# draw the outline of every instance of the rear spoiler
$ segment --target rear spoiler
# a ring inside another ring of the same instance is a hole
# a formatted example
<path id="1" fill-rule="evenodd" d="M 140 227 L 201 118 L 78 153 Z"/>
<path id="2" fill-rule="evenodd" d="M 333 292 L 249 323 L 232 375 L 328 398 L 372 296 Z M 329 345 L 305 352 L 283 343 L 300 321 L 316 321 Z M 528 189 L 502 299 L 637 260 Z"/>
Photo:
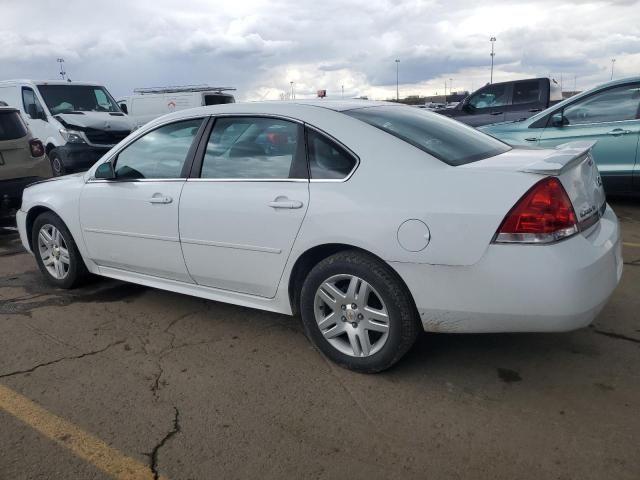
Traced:
<path id="1" fill-rule="evenodd" d="M 595 141 L 576 141 L 567 143 L 557 146 L 553 152 L 542 160 L 539 160 L 520 169 L 521 172 L 556 176 L 571 168 L 575 165 L 583 161 L 596 143 Z"/>

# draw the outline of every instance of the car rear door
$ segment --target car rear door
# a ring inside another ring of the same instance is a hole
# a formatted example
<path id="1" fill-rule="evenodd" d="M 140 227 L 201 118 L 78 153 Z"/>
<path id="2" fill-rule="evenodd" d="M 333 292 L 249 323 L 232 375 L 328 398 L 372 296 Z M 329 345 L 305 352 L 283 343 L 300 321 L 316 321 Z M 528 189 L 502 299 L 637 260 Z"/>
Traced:
<path id="1" fill-rule="evenodd" d="M 29 176 L 29 164 L 24 161 L 31 158 L 28 131 L 17 110 L 8 108 L 0 108 L 0 180 L 10 180 Z M 2 197 L 2 191 L 0 191 L 0 197 Z"/>
<path id="2" fill-rule="evenodd" d="M 633 176 L 636 171 L 636 164 L 640 127 L 639 111 L 640 107 L 640 82 L 613 86 L 593 93 L 565 106 L 562 112 L 566 124 L 559 126 L 547 126 L 542 133 L 538 143 L 539 147 L 553 147 L 573 140 L 593 140 L 597 142 L 592 152 L 606 187 L 612 191 L 631 191 L 633 182 Z"/>
<path id="3" fill-rule="evenodd" d="M 290 252 L 307 210 L 309 199 L 309 185 L 302 123 L 273 117 L 247 116 L 216 117 L 197 154 L 192 176 L 186 183 L 181 195 L 179 222 L 181 245 L 189 274 L 200 285 L 270 298 L 274 296 Z"/>
<path id="4" fill-rule="evenodd" d="M 547 100 L 549 97 L 549 87 L 548 80 L 544 79 L 531 79 L 512 83 L 511 103 L 504 108 L 505 114 L 504 121 L 515 121 L 525 119 L 546 108 Z"/>
<path id="5" fill-rule="evenodd" d="M 90 179 L 82 190 L 80 202 L 80 221 L 89 256 L 97 265 L 168 279 L 193 283 L 186 269 L 179 241 L 178 224 L 178 212 L 180 197 L 201 130 L 205 128 L 203 118 L 178 121 L 164 125 L 144 134 L 121 150 L 113 161 L 116 176 L 114 180 Z"/>

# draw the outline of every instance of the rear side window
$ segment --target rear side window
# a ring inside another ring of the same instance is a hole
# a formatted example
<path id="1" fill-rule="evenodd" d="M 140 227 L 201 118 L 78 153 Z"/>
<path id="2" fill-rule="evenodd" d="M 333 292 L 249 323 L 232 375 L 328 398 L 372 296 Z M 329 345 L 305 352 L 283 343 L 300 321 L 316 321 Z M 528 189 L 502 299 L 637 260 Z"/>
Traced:
<path id="1" fill-rule="evenodd" d="M 416 147 L 450 165 L 456 166 L 470 163 L 484 159 L 509 151 L 511 147 L 506 144 L 475 129 L 456 121 L 435 113 L 409 107 L 397 106 L 382 106 L 356 109 L 342 112 L 367 123 Z"/>
<path id="2" fill-rule="evenodd" d="M 522 104 L 538 102 L 540 98 L 540 82 L 536 80 L 529 81 L 515 82 L 513 89 L 513 104 Z"/>
<path id="3" fill-rule="evenodd" d="M 344 179 L 349 175 L 356 165 L 357 161 L 355 158 L 334 142 L 314 130 L 307 129 L 309 164 L 311 179 Z"/>
<path id="4" fill-rule="evenodd" d="M 2 112 L 0 109 L 0 141 L 18 139 L 27 135 L 27 130 L 18 112 L 12 111 Z"/>
<path id="5" fill-rule="evenodd" d="M 220 179 L 284 179 L 301 177 L 296 173 L 296 166 L 304 164 L 304 144 L 302 140 L 302 126 L 292 122 L 275 118 L 257 117 L 246 117 L 223 117 L 216 119 L 208 141 L 201 172 L 201 178 Z"/>

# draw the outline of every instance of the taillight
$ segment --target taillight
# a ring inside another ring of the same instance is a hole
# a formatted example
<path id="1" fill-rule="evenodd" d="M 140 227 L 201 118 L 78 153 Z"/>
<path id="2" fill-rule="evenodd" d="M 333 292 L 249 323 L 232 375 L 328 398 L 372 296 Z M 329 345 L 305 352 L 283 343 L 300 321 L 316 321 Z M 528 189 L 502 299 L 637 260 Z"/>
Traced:
<path id="1" fill-rule="evenodd" d="M 32 139 L 29 143 L 32 157 L 40 157 L 44 155 L 45 154 L 45 150 L 43 145 L 41 141 L 37 139 Z"/>
<path id="2" fill-rule="evenodd" d="M 499 243 L 545 243 L 557 241 L 568 237 L 578 232 L 577 218 L 570 200 L 560 181 L 554 177 L 548 177 L 535 184 L 516 204 L 506 216 L 497 232 L 494 242 Z"/>

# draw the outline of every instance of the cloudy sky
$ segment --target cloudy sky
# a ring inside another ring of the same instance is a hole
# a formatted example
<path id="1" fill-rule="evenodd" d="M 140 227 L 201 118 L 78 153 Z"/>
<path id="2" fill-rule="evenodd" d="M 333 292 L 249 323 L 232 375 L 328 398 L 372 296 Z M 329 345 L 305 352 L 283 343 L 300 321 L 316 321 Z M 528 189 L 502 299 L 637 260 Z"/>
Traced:
<path id="1" fill-rule="evenodd" d="M 0 78 L 59 78 L 56 58 L 63 57 L 71 79 L 103 82 L 115 96 L 126 95 L 135 87 L 210 83 L 214 85 L 237 87 L 240 100 L 276 99 L 289 89 L 289 82 L 294 80 L 297 98 L 313 96 L 318 89 L 326 89 L 330 97 L 340 97 L 343 84 L 345 96 L 366 95 L 377 100 L 395 96 L 396 69 L 395 58 L 399 59 L 400 96 L 441 93 L 452 78 L 453 90 L 478 88 L 489 80 L 490 36 L 497 37 L 494 81 L 533 76 L 551 76 L 562 82 L 565 90 L 588 88 L 611 78 L 611 58 L 616 58 L 614 77 L 640 75 L 640 0 L 567 1 L 557 0 L 518 1 L 438 0 L 269 0 L 229 0 L 45 1 L 21 1 L 0 0 Z"/>

